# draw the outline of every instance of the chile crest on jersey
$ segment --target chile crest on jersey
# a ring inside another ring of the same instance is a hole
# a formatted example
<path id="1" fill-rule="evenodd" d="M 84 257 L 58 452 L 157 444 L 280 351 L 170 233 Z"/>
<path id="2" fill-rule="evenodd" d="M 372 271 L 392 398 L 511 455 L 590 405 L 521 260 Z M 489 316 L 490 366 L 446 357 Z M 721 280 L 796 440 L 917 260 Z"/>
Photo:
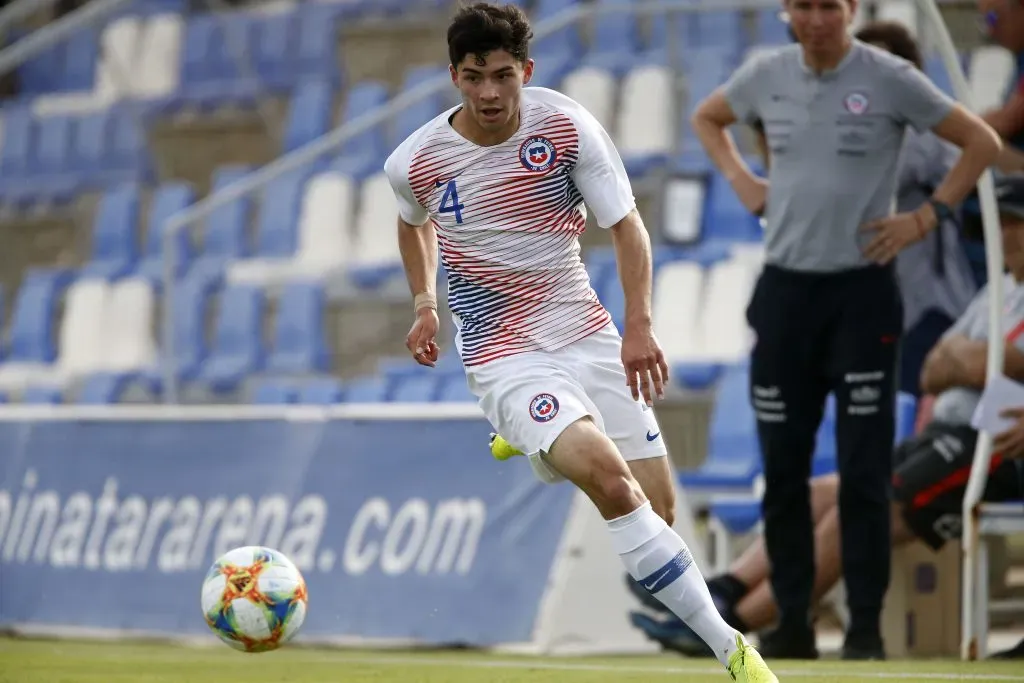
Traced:
<path id="1" fill-rule="evenodd" d="M 543 136 L 533 136 L 526 139 L 522 144 L 519 151 L 520 160 L 523 166 L 529 171 L 540 172 L 548 170 L 555 164 L 557 153 L 555 145 L 547 138 Z"/>

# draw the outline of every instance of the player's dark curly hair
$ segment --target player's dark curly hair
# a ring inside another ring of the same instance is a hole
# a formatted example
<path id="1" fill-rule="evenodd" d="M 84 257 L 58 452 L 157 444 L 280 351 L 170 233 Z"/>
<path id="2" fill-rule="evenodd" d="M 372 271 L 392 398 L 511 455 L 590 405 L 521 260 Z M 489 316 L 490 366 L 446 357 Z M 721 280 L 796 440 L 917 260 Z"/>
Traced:
<path id="1" fill-rule="evenodd" d="M 510 4 L 502 6 L 484 2 L 478 2 L 458 10 L 448 28 L 447 35 L 450 63 L 457 67 L 469 53 L 480 57 L 495 50 L 505 50 L 517 61 L 523 63 L 529 59 L 529 42 L 533 34 L 528 18 L 520 8 Z"/>

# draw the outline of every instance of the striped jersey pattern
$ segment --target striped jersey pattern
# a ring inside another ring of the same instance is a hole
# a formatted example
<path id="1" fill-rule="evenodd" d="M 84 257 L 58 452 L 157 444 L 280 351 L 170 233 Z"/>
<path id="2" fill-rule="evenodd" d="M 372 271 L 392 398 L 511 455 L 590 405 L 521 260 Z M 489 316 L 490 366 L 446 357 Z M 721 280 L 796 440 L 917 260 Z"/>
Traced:
<path id="1" fill-rule="evenodd" d="M 522 91 L 520 131 L 503 144 L 481 147 L 461 137 L 448 123 L 454 109 L 427 124 L 389 159 L 389 167 L 402 162 L 401 172 L 388 175 L 404 175 L 408 193 L 435 226 L 443 264 L 448 274 L 448 301 L 459 330 L 459 345 L 464 365 L 469 367 L 524 352 L 557 350 L 607 326 L 611 317 L 596 297 L 581 259 L 578 238 L 585 228 L 584 197 L 572 176 L 581 162 L 581 136 L 588 121 L 581 122 L 557 105 L 567 97 L 536 87 Z"/>

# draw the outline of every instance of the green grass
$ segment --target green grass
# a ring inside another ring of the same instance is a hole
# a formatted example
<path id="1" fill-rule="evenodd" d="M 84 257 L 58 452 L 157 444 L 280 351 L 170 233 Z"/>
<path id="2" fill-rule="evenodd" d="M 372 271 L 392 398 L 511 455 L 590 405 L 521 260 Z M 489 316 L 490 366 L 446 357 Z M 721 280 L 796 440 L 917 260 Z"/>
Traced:
<path id="1" fill-rule="evenodd" d="M 0 639 L 0 683 L 220 683 L 226 681 L 257 681 L 265 683 L 590 683 L 606 682 L 627 683 L 729 681 L 725 672 L 713 662 L 667 656 L 604 658 L 542 658 L 460 653 L 331 650 L 288 648 L 277 652 L 253 655 L 236 652 L 226 647 L 195 648 L 158 644 Z M 1024 680 L 1020 663 L 898 662 L 854 664 L 834 661 L 812 662 L 777 662 L 772 665 L 781 680 L 814 681 L 822 683 L 847 683 L 890 680 L 905 683 L 934 683 L 938 681 L 999 681 Z"/>

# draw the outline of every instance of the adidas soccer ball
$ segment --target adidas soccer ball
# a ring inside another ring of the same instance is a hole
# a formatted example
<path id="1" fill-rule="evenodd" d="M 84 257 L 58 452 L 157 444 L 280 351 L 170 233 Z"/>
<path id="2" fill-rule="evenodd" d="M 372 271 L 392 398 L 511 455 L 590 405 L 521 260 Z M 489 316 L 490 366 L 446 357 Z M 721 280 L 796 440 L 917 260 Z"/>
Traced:
<path id="1" fill-rule="evenodd" d="M 305 582 L 297 567 L 282 553 L 265 547 L 247 546 L 229 551 L 213 563 L 203 583 L 201 598 L 201 606 L 207 624 L 218 637 L 233 648 L 247 652 L 264 652 L 277 649 L 294 637 L 304 622 L 307 606 L 307 594 Z"/>

